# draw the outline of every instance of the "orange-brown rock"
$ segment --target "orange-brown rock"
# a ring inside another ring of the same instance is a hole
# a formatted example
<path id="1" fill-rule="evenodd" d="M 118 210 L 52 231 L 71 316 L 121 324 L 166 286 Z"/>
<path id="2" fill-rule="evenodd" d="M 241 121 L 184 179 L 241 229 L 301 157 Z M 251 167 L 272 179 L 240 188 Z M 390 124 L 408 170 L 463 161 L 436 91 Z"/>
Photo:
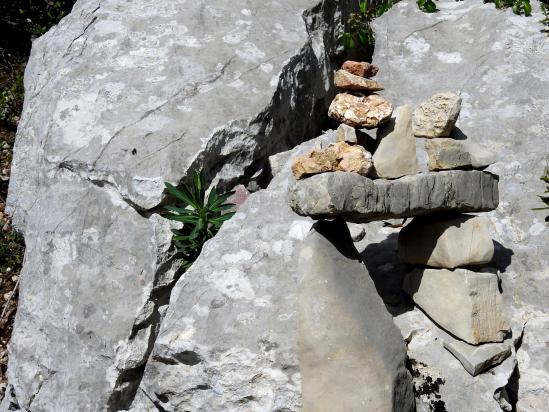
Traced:
<path id="1" fill-rule="evenodd" d="M 334 76 L 334 82 L 335 86 L 341 89 L 349 90 L 364 91 L 378 91 L 383 90 L 383 86 L 381 84 L 374 80 L 364 78 L 351 73 L 345 70 L 338 70 Z"/>
<path id="2" fill-rule="evenodd" d="M 389 120 L 393 110 L 391 103 L 382 97 L 376 94 L 365 96 L 359 96 L 347 93 L 340 93 L 336 95 L 329 108 L 328 115 L 332 118 L 338 121 L 353 127 L 364 128 L 374 128 Z"/>
<path id="3" fill-rule="evenodd" d="M 335 171 L 354 172 L 366 176 L 372 167 L 372 156 L 364 147 L 357 145 L 350 145 L 345 142 L 338 142 L 329 145 L 326 149 L 314 149 L 308 155 L 297 157 L 292 164 L 292 171 L 295 178 L 299 179 L 319 173 Z"/>
<path id="4" fill-rule="evenodd" d="M 365 62 L 349 61 L 345 61 L 341 68 L 346 71 L 355 75 L 362 77 L 372 77 L 376 75 L 379 69 L 377 65 L 372 64 Z"/>

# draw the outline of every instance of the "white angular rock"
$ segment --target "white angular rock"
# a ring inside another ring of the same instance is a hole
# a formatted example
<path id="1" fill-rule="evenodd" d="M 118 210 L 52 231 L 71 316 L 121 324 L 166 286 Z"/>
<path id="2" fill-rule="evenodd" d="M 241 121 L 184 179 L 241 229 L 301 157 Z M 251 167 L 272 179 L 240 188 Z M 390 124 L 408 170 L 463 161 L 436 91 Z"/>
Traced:
<path id="1" fill-rule="evenodd" d="M 497 274 L 485 273 L 478 273 L 463 269 L 456 269 L 452 271 L 444 269 L 416 269 L 407 275 L 404 281 L 403 288 L 413 299 L 416 304 L 444 329 L 457 337 L 475 345 L 486 342 L 501 342 L 509 329 L 509 323 L 503 305 L 503 299 L 499 290 Z"/>
<path id="2" fill-rule="evenodd" d="M 487 343 L 477 346 L 470 345 L 464 342 L 458 341 L 443 341 L 443 346 L 456 357 L 471 376 L 475 376 L 486 371 L 494 366 L 499 364 L 511 355 L 512 351 L 512 344 L 509 340 L 502 343 Z"/>
<path id="3" fill-rule="evenodd" d="M 451 215 L 432 216 L 421 218 L 415 218 L 400 231 L 398 244 L 400 261 L 405 263 L 418 264 L 434 267 L 451 269 L 461 266 L 486 264 L 492 260 L 494 253 L 494 245 L 489 233 L 489 220 L 483 217 L 468 215 Z"/>
<path id="4" fill-rule="evenodd" d="M 392 179 L 404 176 L 417 174 L 419 170 L 416 154 L 415 139 L 412 130 L 412 110 L 410 106 L 406 105 L 396 109 L 396 116 L 392 117 L 388 123 L 378 128 L 377 135 L 378 146 L 375 151 L 373 156 L 374 168 L 374 174 L 379 177 Z"/>
<path id="5" fill-rule="evenodd" d="M 418 137 L 434 138 L 437 137 L 449 137 L 452 130 L 461 110 L 461 97 L 452 92 L 445 92 L 432 95 L 428 100 L 424 102 L 415 110 L 413 118 L 413 127 L 414 135 Z"/>
<path id="6" fill-rule="evenodd" d="M 336 142 L 342 142 L 342 141 L 346 142 L 350 144 L 356 144 L 358 140 L 357 139 L 356 131 L 355 128 L 342 123 L 337 129 L 336 132 Z"/>
<path id="7" fill-rule="evenodd" d="M 364 237 L 366 233 L 365 230 L 364 225 L 360 224 L 351 223 L 347 223 L 348 228 L 351 235 L 352 240 L 355 242 L 360 242 Z"/>

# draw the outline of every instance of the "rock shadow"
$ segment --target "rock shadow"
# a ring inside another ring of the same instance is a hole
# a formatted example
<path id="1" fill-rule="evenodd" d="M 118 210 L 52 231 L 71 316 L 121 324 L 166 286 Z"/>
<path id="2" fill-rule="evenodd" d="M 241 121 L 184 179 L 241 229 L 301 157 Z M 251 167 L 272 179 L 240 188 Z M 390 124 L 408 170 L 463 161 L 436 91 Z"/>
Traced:
<path id="1" fill-rule="evenodd" d="M 383 300 L 389 311 L 393 316 L 406 312 L 413 309 L 413 304 L 407 294 L 403 292 L 402 287 L 404 278 L 411 269 L 411 266 L 401 263 L 398 256 L 398 233 L 392 233 L 385 239 L 378 243 L 372 243 L 367 246 L 361 254 L 361 259 L 365 265 L 375 285 L 377 291 Z"/>
<path id="2" fill-rule="evenodd" d="M 467 140 L 467 135 L 463 133 L 463 132 L 459 127 L 455 126 L 454 127 L 450 136 L 452 138 L 455 140 Z"/>
<path id="3" fill-rule="evenodd" d="M 506 269 L 509 267 L 512 262 L 512 257 L 514 254 L 513 250 L 507 248 L 497 241 L 493 240 L 494 246 L 494 256 L 492 260 L 492 263 L 500 273 L 505 273 Z"/>

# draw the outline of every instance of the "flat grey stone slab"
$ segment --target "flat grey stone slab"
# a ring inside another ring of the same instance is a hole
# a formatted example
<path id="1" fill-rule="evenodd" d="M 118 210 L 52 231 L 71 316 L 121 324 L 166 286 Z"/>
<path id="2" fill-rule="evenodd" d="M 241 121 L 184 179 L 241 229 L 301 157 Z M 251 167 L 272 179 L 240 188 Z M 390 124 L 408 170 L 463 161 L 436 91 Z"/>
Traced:
<path id="1" fill-rule="evenodd" d="M 393 218 L 409 217 L 444 211 L 467 212 L 478 212 L 494 210 L 498 205 L 498 176 L 489 173 L 478 171 L 445 171 L 403 177 L 395 180 L 379 179 L 375 180 L 352 173 L 338 172 L 320 174 L 296 182 L 290 190 L 289 200 L 291 208 L 299 215 L 312 217 L 316 219 L 335 217 L 340 217 L 348 221 L 358 223 Z"/>
<path id="2" fill-rule="evenodd" d="M 443 341 L 443 346 L 458 359 L 465 369 L 473 376 L 477 375 L 500 363 L 511 355 L 512 349 L 511 342 L 493 343 L 484 344 L 477 346 L 470 345 L 464 342 L 458 341 L 449 342 Z"/>

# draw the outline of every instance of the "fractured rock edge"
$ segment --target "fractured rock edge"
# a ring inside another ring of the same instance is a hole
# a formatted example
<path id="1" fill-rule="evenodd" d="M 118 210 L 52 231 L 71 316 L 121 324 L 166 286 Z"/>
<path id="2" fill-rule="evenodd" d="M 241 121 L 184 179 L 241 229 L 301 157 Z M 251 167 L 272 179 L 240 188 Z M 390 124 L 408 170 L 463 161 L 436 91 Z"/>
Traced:
<path id="1" fill-rule="evenodd" d="M 195 156 L 181 176 L 180 181 L 185 179 L 193 169 L 204 168 L 209 177 L 215 177 L 220 187 L 229 187 L 250 177 L 262 164 L 268 155 L 285 150 L 302 140 L 317 133 L 323 107 L 327 110 L 333 89 L 326 90 L 322 77 L 330 78 L 332 71 L 327 56 L 334 56 L 338 41 L 327 33 L 325 20 L 336 21 L 342 7 L 320 0 L 317 5 L 304 12 L 303 16 L 308 35 L 308 42 L 286 64 L 279 75 L 278 86 L 269 105 L 252 119 L 232 121 L 225 126 L 213 131 L 205 148 Z M 125 345 L 130 353 L 134 339 L 147 340 L 145 356 L 141 359 L 122 362 L 126 366 L 117 371 L 118 377 L 109 400 L 108 410 L 122 409 L 130 405 L 139 384 L 149 354 L 154 344 L 159 327 L 170 299 L 171 290 L 177 278 L 173 269 L 174 261 L 170 256 L 157 273 L 149 298 L 143 307 L 143 318 L 137 319 Z M 109 191 L 146 219 L 155 215 L 155 208 L 161 199 L 148 203 L 136 198 L 121 184 L 113 179 L 111 175 L 84 164 L 69 161 L 47 166 L 57 174 L 62 174 L 68 171 L 95 186 Z M 294 110 L 290 122 L 301 131 L 297 141 L 287 141 L 284 130 L 277 130 L 271 126 L 276 121 L 277 109 L 289 106 L 289 102 L 297 92 L 297 88 L 322 90 L 310 104 L 311 113 L 319 113 L 316 117 Z M 9 197 L 8 212 L 14 215 L 14 227 L 25 235 L 27 223 L 27 211 L 17 208 L 14 197 Z M 245 152 L 248 157 L 239 168 L 226 172 L 223 167 Z M 310 70 L 305 74 L 301 64 L 305 60 L 325 63 L 316 66 L 317 72 L 325 75 L 314 75 Z M 17 404 L 16 390 L 9 384 L 8 392 L 12 394 L 10 402 Z M 165 278 L 165 271 L 171 271 L 173 276 L 168 283 L 159 282 Z M 92 17 L 79 37 L 84 36 L 87 29 L 97 18 Z M 249 151 L 246 145 L 252 140 L 259 141 Z M 243 143 L 233 144 L 240 139 Z M 309 120 L 303 123 L 303 117 Z M 99 9 L 100 5 L 89 16 Z"/>

